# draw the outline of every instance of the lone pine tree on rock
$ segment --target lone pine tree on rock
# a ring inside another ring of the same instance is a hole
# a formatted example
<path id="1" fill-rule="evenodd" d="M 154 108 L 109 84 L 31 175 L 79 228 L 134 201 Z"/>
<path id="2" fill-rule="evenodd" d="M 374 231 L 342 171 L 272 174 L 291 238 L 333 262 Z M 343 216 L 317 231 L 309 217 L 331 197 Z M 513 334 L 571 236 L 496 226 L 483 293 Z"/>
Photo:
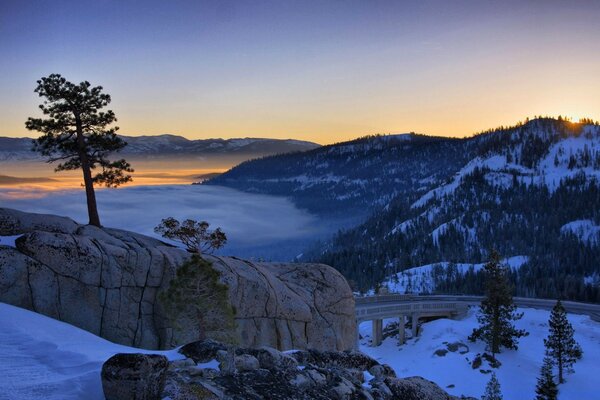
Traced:
<path id="1" fill-rule="evenodd" d="M 171 216 L 162 220 L 160 224 L 155 227 L 154 231 L 166 238 L 178 241 L 185 245 L 187 250 L 191 253 L 196 253 L 201 254 L 206 253 L 210 253 L 222 247 L 226 244 L 227 240 L 226 234 L 219 227 L 212 232 L 209 228 L 210 224 L 205 221 L 196 221 L 189 219 L 180 222 Z"/>
<path id="2" fill-rule="evenodd" d="M 481 399 L 484 400 L 503 400 L 500 384 L 497 378 L 495 373 L 492 373 L 491 377 L 486 386 L 484 394 Z"/>
<path id="3" fill-rule="evenodd" d="M 568 321 L 566 312 L 560 300 L 558 300 L 551 312 L 549 323 L 549 336 L 544 341 L 547 356 L 552 360 L 552 364 L 558 368 L 558 373 L 559 383 L 564 383 L 564 372 L 574 372 L 573 364 L 582 357 L 583 353 L 581 348 L 574 338 L 574 330 L 570 322 Z"/>
<path id="4" fill-rule="evenodd" d="M 558 389 L 557 384 L 554 380 L 552 361 L 549 357 L 544 357 L 543 364 L 541 370 L 540 375 L 537 380 L 536 391 L 536 395 L 535 400 L 556 400 L 558 395 Z"/>
<path id="5" fill-rule="evenodd" d="M 60 162 L 54 171 L 60 171 L 82 169 L 90 225 L 101 226 L 95 197 L 94 184 L 100 184 L 109 187 L 116 187 L 131 180 L 129 173 L 134 171 L 124 159 L 109 161 L 107 157 L 109 153 L 121 150 L 127 143 L 116 135 L 117 127 L 109 127 L 117 120 L 112 110 L 101 111 L 112 101 L 110 95 L 102 92 L 102 86 L 91 87 L 90 83 L 86 81 L 76 84 L 70 82 L 57 73 L 38 79 L 35 93 L 46 99 L 39 107 L 48 118 L 28 118 L 25 125 L 28 130 L 41 132 L 42 136 L 33 141 L 33 150 L 47 157 L 49 163 Z M 93 173 L 98 166 L 101 172 Z"/>
<path id="6" fill-rule="evenodd" d="M 515 329 L 513 322 L 522 318 L 523 314 L 516 312 L 516 306 L 513 302 L 511 291 L 507 276 L 507 268 L 502 265 L 498 252 L 492 250 L 489 262 L 485 265 L 484 270 L 486 278 L 486 285 L 485 298 L 482 300 L 480 312 L 477 317 L 480 326 L 474 329 L 472 333 L 469 337 L 469 340 L 474 341 L 479 339 L 484 341 L 491 352 L 494 360 L 497 353 L 499 353 L 502 347 L 516 350 L 518 347 L 518 338 L 529 334 L 524 330 Z"/>

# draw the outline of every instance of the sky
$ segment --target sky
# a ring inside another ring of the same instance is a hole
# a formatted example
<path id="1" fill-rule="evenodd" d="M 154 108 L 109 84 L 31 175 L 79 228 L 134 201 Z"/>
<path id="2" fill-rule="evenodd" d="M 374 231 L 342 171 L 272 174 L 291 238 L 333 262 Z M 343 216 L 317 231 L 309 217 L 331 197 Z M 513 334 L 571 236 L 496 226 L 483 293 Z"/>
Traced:
<path id="1" fill-rule="evenodd" d="M 41 100 L 33 91 L 39 78 L 56 72 L 75 82 L 87 80 L 111 94 L 121 133 L 130 135 L 178 134 L 192 139 L 243 137 L 295 138 L 326 144 L 369 134 L 413 132 L 447 136 L 464 136 L 538 115 L 600 118 L 600 1 L 351 1 L 169 1 L 89 0 L 68 1 L 0 1 L 0 136 L 37 136 L 23 127 L 28 116 L 40 116 L 37 107 Z"/>

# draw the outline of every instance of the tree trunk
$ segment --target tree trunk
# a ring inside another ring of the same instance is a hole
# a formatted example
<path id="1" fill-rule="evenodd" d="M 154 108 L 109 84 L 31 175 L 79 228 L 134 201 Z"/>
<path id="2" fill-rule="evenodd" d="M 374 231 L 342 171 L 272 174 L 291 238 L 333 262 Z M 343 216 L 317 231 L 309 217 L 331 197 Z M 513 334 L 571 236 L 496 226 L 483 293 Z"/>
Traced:
<path id="1" fill-rule="evenodd" d="M 563 368 L 562 355 L 561 355 L 558 360 L 558 365 L 559 379 L 559 383 L 562 384 L 564 383 L 563 374 Z"/>
<path id="2" fill-rule="evenodd" d="M 76 114 L 76 120 L 77 140 L 79 156 L 81 163 L 83 174 L 87 203 L 89 221 L 89 225 L 101 227 L 97 206 L 91 171 L 91 167 L 88 159 L 86 149 L 80 117 Z"/>

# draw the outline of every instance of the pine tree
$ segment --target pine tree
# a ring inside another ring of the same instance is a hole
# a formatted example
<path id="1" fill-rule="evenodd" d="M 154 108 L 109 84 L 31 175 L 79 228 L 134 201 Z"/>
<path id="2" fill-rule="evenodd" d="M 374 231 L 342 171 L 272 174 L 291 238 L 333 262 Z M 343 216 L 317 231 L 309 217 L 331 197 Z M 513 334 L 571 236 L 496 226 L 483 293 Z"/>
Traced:
<path id="1" fill-rule="evenodd" d="M 109 161 L 107 157 L 109 153 L 119 151 L 128 144 L 116 135 L 117 127 L 109 127 L 117 120 L 112 110 L 103 110 L 111 101 L 110 95 L 102 92 L 102 86 L 91 87 L 90 83 L 86 81 L 74 85 L 59 74 L 52 74 L 37 81 L 38 85 L 35 92 L 46 100 L 38 107 L 50 118 L 28 118 L 25 125 L 27 129 L 41 132 L 43 135 L 33 141 L 33 149 L 48 157 L 48 163 L 60 161 L 55 171 L 82 169 L 90 225 L 100 226 L 100 221 L 93 184 L 102 184 L 108 187 L 116 187 L 131 180 L 129 173 L 134 171 L 124 159 Z M 100 166 L 100 172 L 93 174 L 94 170 Z"/>
<path id="2" fill-rule="evenodd" d="M 472 334 L 469 336 L 469 340 L 474 341 L 480 339 L 484 341 L 491 352 L 494 360 L 497 353 L 499 353 L 502 347 L 510 349 L 518 349 L 518 344 L 517 339 L 528 334 L 525 330 L 516 329 L 512 322 L 521 319 L 524 314 L 516 312 L 516 306 L 513 302 L 511 291 L 508 281 L 508 273 L 507 268 L 502 265 L 498 251 L 491 251 L 490 260 L 485 266 L 484 270 L 486 277 L 486 288 L 485 297 L 481 304 L 481 310 L 477 317 L 480 326 L 473 330 Z"/>
<path id="3" fill-rule="evenodd" d="M 495 373 L 492 373 L 491 378 L 486 386 L 485 392 L 481 399 L 482 400 L 503 400 L 500 384 L 496 377 Z"/>
<path id="4" fill-rule="evenodd" d="M 540 376 L 537 381 L 536 390 L 536 396 L 535 400 L 557 400 L 558 390 L 557 384 L 554 380 L 554 377 L 552 369 L 552 360 L 548 357 L 544 357 L 543 364 L 541 368 Z"/>
<path id="5" fill-rule="evenodd" d="M 551 358 L 552 364 L 558 368 L 559 383 L 564 383 L 564 372 L 573 372 L 573 364 L 582 357 L 583 353 L 581 348 L 574 338 L 574 330 L 567 318 L 566 312 L 559 299 L 551 312 L 549 323 L 549 337 L 543 340 L 546 348 L 546 355 Z"/>

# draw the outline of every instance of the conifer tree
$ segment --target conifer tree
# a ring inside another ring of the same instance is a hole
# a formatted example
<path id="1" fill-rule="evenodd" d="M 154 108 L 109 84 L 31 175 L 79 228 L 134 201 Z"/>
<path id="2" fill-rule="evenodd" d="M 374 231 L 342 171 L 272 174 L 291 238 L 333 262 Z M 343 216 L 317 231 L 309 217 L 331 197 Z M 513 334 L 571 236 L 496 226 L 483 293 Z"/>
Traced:
<path id="1" fill-rule="evenodd" d="M 205 221 L 198 221 L 187 219 L 181 222 L 171 216 L 162 220 L 160 224 L 155 227 L 154 231 L 166 238 L 178 241 L 185 245 L 188 251 L 192 253 L 199 254 L 211 253 L 216 250 L 224 246 L 227 242 L 226 234 L 219 228 L 212 230 L 209 229 L 210 224 Z"/>
<path id="2" fill-rule="evenodd" d="M 492 373 L 491 378 L 488 382 L 486 386 L 485 392 L 481 399 L 482 400 L 503 400 L 500 384 L 496 377 L 495 373 Z"/>
<path id="3" fill-rule="evenodd" d="M 109 153 L 121 150 L 127 143 L 115 134 L 119 127 L 109 127 L 117 120 L 112 110 L 102 111 L 111 101 L 110 95 L 102 92 L 102 86 L 91 87 L 90 83 L 86 81 L 76 84 L 70 82 L 58 74 L 52 74 L 37 81 L 38 85 L 35 92 L 46 100 L 38 107 L 48 118 L 28 118 L 25 125 L 27 129 L 41 132 L 43 135 L 33 141 L 33 149 L 48 157 L 48 163 L 59 161 L 56 171 L 81 169 L 86 193 L 89 221 L 90 225 L 100 226 L 100 221 L 93 184 L 102 184 L 108 187 L 116 187 L 131 180 L 129 173 L 134 171 L 124 159 L 109 161 L 107 157 Z M 100 166 L 100 172 L 93 174 L 94 170 Z"/>
<path id="4" fill-rule="evenodd" d="M 495 361 L 495 356 L 503 347 L 516 350 L 518 346 L 517 339 L 528 334 L 525 330 L 516 329 L 513 322 L 522 318 L 523 314 L 516 312 L 516 306 L 513 302 L 511 291 L 508 281 L 508 272 L 506 267 L 501 264 L 499 252 L 492 250 L 490 257 L 490 261 L 485 265 L 484 270 L 486 278 L 486 286 L 485 297 L 482 301 L 480 312 L 477 317 L 480 326 L 474 329 L 468 340 L 474 341 L 480 339 L 486 343 L 488 350 L 492 352 L 492 357 Z"/>
<path id="5" fill-rule="evenodd" d="M 568 321 L 566 312 L 559 299 L 551 312 L 549 323 L 549 336 L 544 341 L 547 356 L 551 358 L 552 364 L 558 368 L 558 373 L 559 383 L 564 383 L 564 372 L 573 372 L 573 364 L 582 357 L 583 353 L 581 348 L 574 338 L 574 330 L 570 322 Z"/>
<path id="6" fill-rule="evenodd" d="M 543 364 L 541 368 L 540 376 L 538 378 L 536 388 L 536 395 L 535 400 L 557 400 L 558 390 L 557 384 L 554 380 L 554 377 L 552 369 L 552 360 L 548 357 L 544 357 Z"/>
<path id="7" fill-rule="evenodd" d="M 196 333 L 198 341 L 208 338 L 227 343 L 234 344 L 237 340 L 236 336 L 235 311 L 228 302 L 228 287 L 219 281 L 220 273 L 212 267 L 212 263 L 204 259 L 199 254 L 194 254 L 191 258 L 178 267 L 175 275 L 165 291 L 160 292 L 159 297 L 160 305 L 164 307 L 167 315 L 174 321 L 174 327 L 178 334 L 182 334 L 187 340 L 192 333 Z M 198 325 L 186 328 L 178 325 L 177 320 L 196 320 Z"/>

